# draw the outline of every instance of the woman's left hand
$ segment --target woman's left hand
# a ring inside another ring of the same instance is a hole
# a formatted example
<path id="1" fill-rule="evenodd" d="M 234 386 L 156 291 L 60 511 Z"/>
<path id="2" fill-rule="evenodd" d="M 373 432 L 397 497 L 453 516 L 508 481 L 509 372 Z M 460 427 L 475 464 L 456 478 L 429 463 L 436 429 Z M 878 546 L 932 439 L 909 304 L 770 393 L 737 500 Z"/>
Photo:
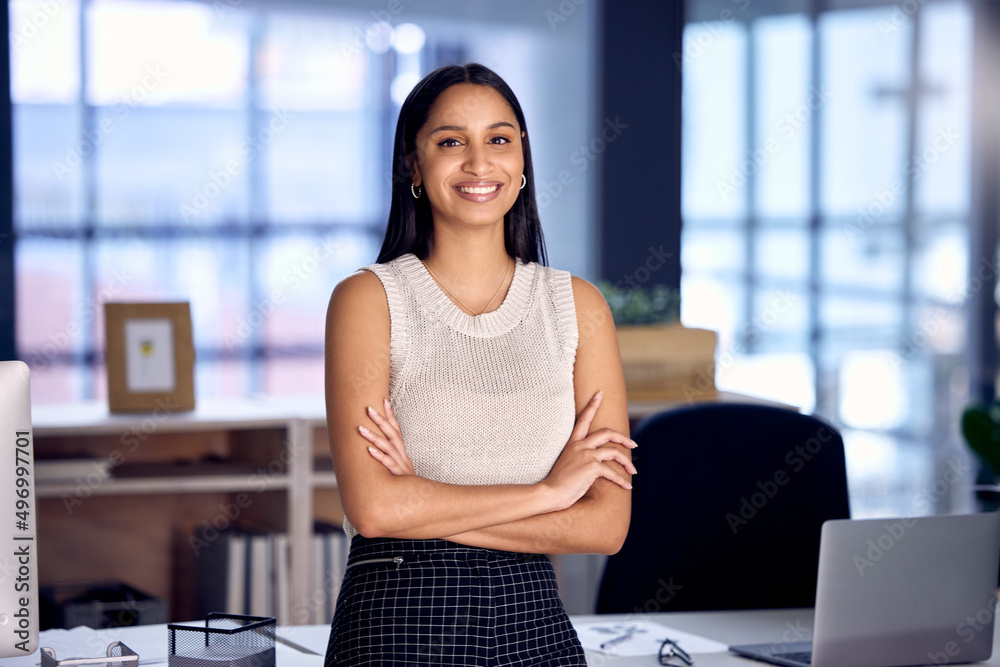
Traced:
<path id="1" fill-rule="evenodd" d="M 385 416 L 368 406 L 368 417 L 378 426 L 381 433 L 374 431 L 363 426 L 359 426 L 359 431 L 363 437 L 371 443 L 368 449 L 373 458 L 380 462 L 394 475 L 414 475 L 415 471 L 405 449 L 400 428 L 394 416 L 388 400 L 384 399 L 383 403 L 385 411 Z"/>

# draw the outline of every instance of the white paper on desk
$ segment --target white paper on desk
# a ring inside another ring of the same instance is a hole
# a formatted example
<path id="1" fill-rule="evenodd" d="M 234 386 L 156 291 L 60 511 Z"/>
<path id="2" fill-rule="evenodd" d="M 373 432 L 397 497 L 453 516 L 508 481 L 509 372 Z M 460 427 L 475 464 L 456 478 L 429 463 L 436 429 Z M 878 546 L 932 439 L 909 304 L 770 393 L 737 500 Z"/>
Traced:
<path id="1" fill-rule="evenodd" d="M 657 655 L 663 640 L 669 638 L 690 654 L 724 652 L 728 650 L 727 645 L 717 641 L 662 625 L 651 621 L 639 620 L 631 622 L 591 622 L 574 624 L 584 649 L 614 656 L 630 656 Z M 625 634 L 631 629 L 631 635 L 626 639 L 602 649 L 600 645 Z"/>

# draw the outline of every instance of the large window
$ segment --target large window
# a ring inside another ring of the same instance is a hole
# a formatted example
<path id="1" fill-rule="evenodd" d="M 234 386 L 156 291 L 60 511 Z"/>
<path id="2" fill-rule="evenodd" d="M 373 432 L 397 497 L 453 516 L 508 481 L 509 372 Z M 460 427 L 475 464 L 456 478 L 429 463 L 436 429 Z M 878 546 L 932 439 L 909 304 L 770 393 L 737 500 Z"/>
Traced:
<path id="1" fill-rule="evenodd" d="M 388 211 L 391 140 L 399 105 L 419 78 L 440 64 L 478 60 L 496 69 L 516 90 L 528 119 L 539 182 L 553 180 L 574 150 L 588 138 L 593 65 L 585 56 L 594 18 L 587 6 L 554 26 L 534 2 L 512 2 L 500 12 L 489 3 L 403 2 L 340 3 L 116 0 L 12 0 L 10 10 L 15 153 L 16 318 L 18 355 L 32 367 L 33 400 L 45 402 L 103 398 L 106 392 L 103 358 L 103 304 L 108 301 L 187 301 L 191 303 L 196 351 L 196 391 L 199 397 L 271 393 L 321 393 L 324 314 L 330 292 L 338 280 L 376 258 Z M 589 272 L 590 174 L 541 210 L 554 264 L 584 275 Z"/>
<path id="2" fill-rule="evenodd" d="M 681 63 L 684 75 L 682 291 L 684 323 L 720 330 L 719 387 L 769 397 L 830 419 L 844 433 L 854 516 L 927 513 L 957 508 L 975 477 L 956 429 L 967 393 L 962 351 L 965 338 L 970 211 L 970 94 L 972 29 L 970 8 L 959 0 L 913 3 L 851 2 L 851 10 L 826 2 L 827 11 L 815 12 L 813 2 L 751 3 L 691 0 Z"/>

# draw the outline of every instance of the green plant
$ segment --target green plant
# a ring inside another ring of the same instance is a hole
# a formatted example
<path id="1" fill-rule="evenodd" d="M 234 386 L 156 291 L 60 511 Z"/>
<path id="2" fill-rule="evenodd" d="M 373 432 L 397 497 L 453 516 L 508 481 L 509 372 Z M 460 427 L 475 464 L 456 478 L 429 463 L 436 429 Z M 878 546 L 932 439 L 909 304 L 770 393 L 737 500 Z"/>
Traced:
<path id="1" fill-rule="evenodd" d="M 620 288 L 608 281 L 600 280 L 598 285 L 609 305 L 616 325 L 625 324 L 635 325 L 654 324 L 664 324 L 680 321 L 680 291 L 664 285 L 657 285 L 647 288 Z"/>
<path id="2" fill-rule="evenodd" d="M 975 404 L 968 405 L 963 413 L 961 421 L 962 432 L 969 447 L 991 468 L 994 475 L 1000 474 L 1000 401 L 995 401 L 987 405 Z"/>

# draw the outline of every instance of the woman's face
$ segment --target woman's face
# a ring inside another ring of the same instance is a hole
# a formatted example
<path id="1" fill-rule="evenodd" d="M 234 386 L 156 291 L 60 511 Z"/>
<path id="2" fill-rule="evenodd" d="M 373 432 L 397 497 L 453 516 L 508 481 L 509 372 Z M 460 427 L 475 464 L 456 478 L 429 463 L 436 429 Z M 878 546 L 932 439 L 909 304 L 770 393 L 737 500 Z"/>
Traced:
<path id="1" fill-rule="evenodd" d="M 417 164 L 414 169 L 414 183 L 423 186 L 431 208 L 435 225 L 450 224 L 481 226 L 499 222 L 502 226 L 504 216 L 513 205 L 519 193 L 524 167 L 521 130 L 512 109 L 498 92 L 489 86 L 462 83 L 451 86 L 441 93 L 431 109 L 426 122 L 416 135 Z"/>

